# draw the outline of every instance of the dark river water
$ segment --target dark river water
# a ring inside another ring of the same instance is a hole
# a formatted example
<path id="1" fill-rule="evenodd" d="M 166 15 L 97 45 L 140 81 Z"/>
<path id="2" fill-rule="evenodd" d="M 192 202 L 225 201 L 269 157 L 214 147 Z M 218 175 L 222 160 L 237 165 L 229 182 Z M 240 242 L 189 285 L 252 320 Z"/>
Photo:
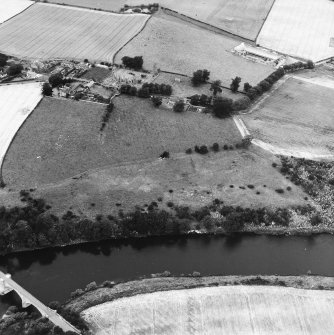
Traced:
<path id="1" fill-rule="evenodd" d="M 229 237 L 205 237 L 153 238 L 123 242 L 109 241 L 83 245 L 21 253 L 0 258 L 0 271 L 11 273 L 14 280 L 46 304 L 53 300 L 64 301 L 69 298 L 71 292 L 78 288 L 84 288 L 89 282 L 94 281 L 100 283 L 106 280 L 128 280 L 167 270 L 176 275 L 191 273 L 197 271 L 204 275 L 244 275 L 257 274 L 298 275 L 305 274 L 310 271 L 314 274 L 334 276 L 334 236 L 328 235 L 319 235 L 311 237 L 279 237 L 245 235 Z M 0 299 L 0 312 L 15 300 L 13 294 Z"/>

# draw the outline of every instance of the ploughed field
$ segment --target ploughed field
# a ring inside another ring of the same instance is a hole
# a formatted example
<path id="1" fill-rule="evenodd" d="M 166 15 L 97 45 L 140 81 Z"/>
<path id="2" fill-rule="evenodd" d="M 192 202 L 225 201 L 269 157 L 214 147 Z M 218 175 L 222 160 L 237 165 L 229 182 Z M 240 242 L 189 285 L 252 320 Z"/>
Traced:
<path id="1" fill-rule="evenodd" d="M 234 335 L 241 334 L 292 334 L 296 335 L 317 334 L 330 334 L 334 326 L 334 320 L 331 313 L 334 307 L 334 291 L 319 291 L 280 287 L 260 286 L 225 286 L 221 287 L 200 288 L 174 291 L 158 292 L 119 299 L 89 308 L 82 312 L 83 317 L 89 324 L 95 335 L 158 334 L 162 335 L 171 334 L 205 334 L 209 335 L 228 334 Z"/>
<path id="2" fill-rule="evenodd" d="M 200 21 L 204 22 L 240 36 L 253 40 L 255 40 L 268 13 L 274 0 L 252 0 L 248 1 L 244 0 L 181 0 L 163 0 L 159 1 L 160 5 L 178 12 Z M 49 2 L 60 3 L 65 3 L 70 5 L 74 5 L 92 8 L 97 8 L 105 10 L 118 11 L 126 4 L 131 5 L 151 4 L 152 1 L 145 0 L 141 1 L 133 0 L 59 0 L 53 0 Z"/>
<path id="3" fill-rule="evenodd" d="M 23 186 L 38 185 L 57 181 L 74 176 L 85 171 L 115 164 L 124 164 L 125 162 L 159 158 L 163 151 L 168 150 L 172 154 L 180 152 L 184 153 L 187 148 L 197 145 L 211 145 L 216 142 L 234 145 L 242 140 L 232 119 L 218 120 L 208 115 L 189 112 L 177 114 L 171 110 L 162 108 L 156 109 L 149 100 L 127 97 L 114 98 L 115 108 L 103 133 L 100 132 L 101 121 L 105 105 L 50 98 L 44 98 L 38 107 L 17 134 L 4 161 L 3 174 L 4 178 L 9 185 Z"/>
<path id="4" fill-rule="evenodd" d="M 6 22 L 0 26 L 0 51 L 4 53 L 20 57 L 41 58 L 65 58 L 82 60 L 86 58 L 92 61 L 105 61 L 112 62 L 114 54 L 136 34 L 140 31 L 150 16 L 142 14 L 130 15 L 123 15 L 78 8 L 61 6 L 50 4 L 36 3 L 25 11 L 19 15 Z"/>
<path id="5" fill-rule="evenodd" d="M 23 84 L 0 85 L 0 90 L 0 162 L 0 166 L 2 165 L 3 159 L 6 152 L 17 131 L 29 115 L 34 109 L 42 97 L 41 92 L 41 83 L 25 83 Z"/>
<path id="6" fill-rule="evenodd" d="M 192 76 L 193 72 L 199 69 L 208 69 L 211 73 L 210 80 L 220 79 L 224 86 L 229 86 L 231 82 L 231 78 L 238 76 L 242 78 L 242 84 L 248 81 L 251 85 L 255 85 L 275 70 L 269 66 L 253 62 L 232 53 L 231 50 L 236 46 L 240 44 L 240 41 L 200 28 L 193 24 L 172 16 L 160 13 L 151 18 L 145 27 L 143 31 L 132 40 L 115 56 L 115 63 L 121 63 L 122 56 L 130 56 L 143 55 L 144 63 L 144 68 L 151 70 L 155 67 L 168 71 Z"/>
<path id="7" fill-rule="evenodd" d="M 273 146 L 287 151 L 292 155 L 299 157 L 326 157 L 334 154 L 334 134 L 333 111 L 334 104 L 332 99 L 334 92 L 334 80 L 327 77 L 319 77 L 307 78 L 307 76 L 298 75 L 290 77 L 285 81 L 265 99 L 253 109 L 251 113 L 242 116 L 247 127 L 255 138 L 259 139 Z"/>
<path id="8" fill-rule="evenodd" d="M 257 44 L 276 51 L 294 56 L 312 60 L 315 62 L 329 58 L 334 56 L 334 2 L 327 0 L 276 0 L 261 31 L 257 40 Z"/>

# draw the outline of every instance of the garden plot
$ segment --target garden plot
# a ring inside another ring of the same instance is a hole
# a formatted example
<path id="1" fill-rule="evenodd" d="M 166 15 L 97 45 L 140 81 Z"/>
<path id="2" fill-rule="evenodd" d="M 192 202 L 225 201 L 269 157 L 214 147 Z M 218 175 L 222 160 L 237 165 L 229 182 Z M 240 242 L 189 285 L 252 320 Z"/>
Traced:
<path id="1" fill-rule="evenodd" d="M 205 335 L 226 334 L 236 335 L 241 334 L 267 334 L 292 334 L 297 335 L 330 334 L 334 326 L 334 320 L 331 313 L 334 307 L 334 291 L 319 291 L 277 287 L 251 286 L 225 286 L 150 293 L 116 300 L 92 307 L 82 312 L 83 317 L 89 324 L 95 335 L 158 334 L 162 335 L 171 334 L 201 334 Z"/>
<path id="2" fill-rule="evenodd" d="M 249 130 L 256 139 L 268 144 L 268 149 L 273 152 L 273 148 L 278 148 L 277 153 L 281 153 L 286 152 L 297 157 L 318 158 L 333 157 L 334 151 L 334 133 L 333 110 L 334 105 L 333 100 L 334 89 L 330 84 L 330 79 L 323 80 L 314 78 L 290 77 L 289 79 L 253 109 L 251 113 L 241 116 Z"/>
<path id="3" fill-rule="evenodd" d="M 29 83 L 27 84 L 23 84 L 1 85 L 0 88 L 0 160 L 0 166 L 2 165 L 3 159 L 11 142 L 19 128 L 36 106 L 42 97 L 41 92 L 41 87 L 40 83 Z"/>
<path id="4" fill-rule="evenodd" d="M 46 59 L 49 58 L 61 58 L 81 60 L 86 58 L 92 61 L 105 61 L 112 62 L 114 54 L 137 33 L 142 29 L 149 16 L 143 14 L 125 15 L 94 11 L 85 9 L 38 3 L 35 4 L 19 15 L 6 22 L 0 26 L 0 51 L 14 56 Z"/>
<path id="5" fill-rule="evenodd" d="M 211 25 L 249 39 L 255 40 L 258 33 L 271 7 L 274 0 L 220 0 L 162 0 L 158 3 L 163 6 L 188 16 L 194 19 L 202 21 Z M 119 11 L 125 4 L 132 5 L 150 4 L 153 1 L 145 0 L 141 1 L 137 0 L 53 0 L 50 2 L 61 3 L 65 3 L 71 5 L 75 5 L 93 8 L 98 8 L 106 10 Z"/>
<path id="6" fill-rule="evenodd" d="M 243 82 L 248 82 L 254 86 L 273 71 L 272 67 L 250 61 L 236 55 L 230 51 L 241 43 L 236 40 L 211 32 L 179 19 L 165 14 L 159 14 L 152 17 L 146 26 L 144 30 L 129 43 L 116 55 L 115 59 L 116 63 L 120 63 L 123 56 L 132 56 L 143 55 L 144 63 L 144 68 L 151 70 L 158 68 L 165 71 L 176 72 L 190 76 L 198 69 L 207 68 L 211 73 L 210 80 L 220 79 L 223 85 L 229 87 L 232 78 L 236 76 L 240 76 Z"/>
<path id="7" fill-rule="evenodd" d="M 0 3 L 0 23 L 4 23 L 3 22 L 8 20 L 14 16 L 18 14 L 24 10 L 28 7 L 34 4 L 34 2 L 33 1 L 25 0 L 1 0 Z"/>
<path id="8" fill-rule="evenodd" d="M 334 36 L 334 2 L 327 0 L 276 0 L 262 29 L 257 40 L 257 44 L 276 51 L 296 57 L 313 60 L 315 62 L 323 60 L 334 56 L 334 47 L 329 45 Z"/>

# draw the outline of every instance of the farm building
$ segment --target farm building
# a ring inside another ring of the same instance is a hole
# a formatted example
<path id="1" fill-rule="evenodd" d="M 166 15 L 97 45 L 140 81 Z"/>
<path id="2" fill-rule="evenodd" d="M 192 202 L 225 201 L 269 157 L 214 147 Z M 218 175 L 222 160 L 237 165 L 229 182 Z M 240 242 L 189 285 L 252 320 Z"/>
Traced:
<path id="1" fill-rule="evenodd" d="M 270 63 L 274 65 L 278 65 L 284 58 L 283 56 L 265 49 L 251 46 L 244 43 L 239 44 L 241 45 L 236 46 L 233 50 L 235 53 L 246 58 L 266 63 Z"/>

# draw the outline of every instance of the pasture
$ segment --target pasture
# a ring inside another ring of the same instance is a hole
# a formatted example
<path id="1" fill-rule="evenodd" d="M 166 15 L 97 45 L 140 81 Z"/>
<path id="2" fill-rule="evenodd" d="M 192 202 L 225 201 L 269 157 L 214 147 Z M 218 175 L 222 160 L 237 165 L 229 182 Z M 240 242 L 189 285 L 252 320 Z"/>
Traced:
<path id="1" fill-rule="evenodd" d="M 226 143 L 230 145 L 234 145 L 242 140 L 232 119 L 218 120 L 207 115 L 189 112 L 178 114 L 163 108 L 156 109 L 149 100 L 121 96 L 114 100 L 115 108 L 111 115 L 110 120 L 102 135 L 99 130 L 105 106 L 97 104 L 50 98 L 44 98 L 38 107 L 18 133 L 6 157 L 3 170 L 4 179 L 12 186 L 26 185 L 39 185 L 63 180 L 88 170 L 129 162 L 136 162 L 141 160 L 152 159 L 156 160 L 163 151 L 168 150 L 172 155 L 176 153 L 184 153 L 187 148 L 205 144 L 210 146 L 215 142 Z"/>
<path id="2" fill-rule="evenodd" d="M 208 334 L 229 334 L 233 335 L 242 334 L 253 335 L 260 334 L 291 334 L 298 335 L 327 334 L 331 333 L 334 326 L 334 320 L 330 314 L 334 306 L 334 291 L 307 290 L 283 287 L 260 286 L 223 286 L 221 287 L 210 287 L 150 293 L 123 298 L 95 306 L 82 311 L 82 315 L 87 322 L 95 335 L 158 334 L 162 335 L 171 334 Z"/>
<path id="3" fill-rule="evenodd" d="M 1 0 L 0 3 L 0 23 L 4 23 L 3 22 L 8 20 L 14 16 L 18 14 L 24 10 L 28 7 L 34 4 L 34 2 L 29 0 Z"/>
<path id="4" fill-rule="evenodd" d="M 163 6 L 200 21 L 204 22 L 248 39 L 255 40 L 258 33 L 272 5 L 273 0 L 253 0 L 249 1 L 243 0 L 185 0 L 181 1 L 175 0 L 162 0 L 158 3 Z M 125 4 L 132 5 L 149 4 L 153 1 L 143 0 L 145 1 L 129 0 L 68 0 L 52 0 L 51 2 L 94 8 L 98 8 L 104 10 L 119 11 Z"/>
<path id="5" fill-rule="evenodd" d="M 85 9 L 48 4 L 36 3 L 21 14 L 6 22 L 0 26 L 0 51 L 13 56 L 44 59 L 51 58 L 60 58 L 82 60 L 86 58 L 92 61 L 105 61 L 112 62 L 114 54 L 136 34 L 142 29 L 149 16 L 140 14 L 132 15 L 123 15 L 104 12 L 99 12 Z"/>
<path id="6" fill-rule="evenodd" d="M 315 62 L 323 60 L 334 56 L 334 48 L 330 46 L 330 39 L 334 37 L 334 1 L 320 0 L 315 1 L 311 0 L 276 0 L 262 29 L 257 40 L 257 44 L 276 51 L 296 57 L 306 59 L 310 59 Z"/>
<path id="7" fill-rule="evenodd" d="M 319 78 L 310 78 L 299 76 L 295 76 L 288 79 L 277 89 L 259 104 L 255 106 L 251 112 L 246 115 L 241 115 L 247 127 L 254 137 L 268 144 L 281 149 L 286 150 L 292 155 L 299 157 L 312 157 L 329 156 L 334 154 L 334 146 L 333 101 L 334 85 L 329 84 L 334 82 L 327 78 L 323 79 Z"/>
<path id="8" fill-rule="evenodd" d="M 42 97 L 41 92 L 41 83 L 25 83 L 23 84 L 0 85 L 0 162 L 0 166 L 2 165 L 4 156 L 8 148 L 16 133 L 26 119 L 38 103 Z"/>
<path id="9" fill-rule="evenodd" d="M 129 43 L 115 56 L 115 63 L 121 63 L 122 56 L 130 56 L 143 55 L 144 63 L 144 68 L 151 70 L 156 66 L 162 70 L 184 74 L 190 76 L 198 69 L 207 68 L 211 73 L 210 80 L 220 79 L 224 86 L 229 86 L 232 78 L 239 75 L 242 79 L 242 83 L 246 82 L 255 85 L 262 80 L 273 71 L 272 67 L 247 60 L 230 52 L 240 42 L 230 38 L 198 27 L 175 17 L 160 13 L 151 18 L 142 32 Z"/>

